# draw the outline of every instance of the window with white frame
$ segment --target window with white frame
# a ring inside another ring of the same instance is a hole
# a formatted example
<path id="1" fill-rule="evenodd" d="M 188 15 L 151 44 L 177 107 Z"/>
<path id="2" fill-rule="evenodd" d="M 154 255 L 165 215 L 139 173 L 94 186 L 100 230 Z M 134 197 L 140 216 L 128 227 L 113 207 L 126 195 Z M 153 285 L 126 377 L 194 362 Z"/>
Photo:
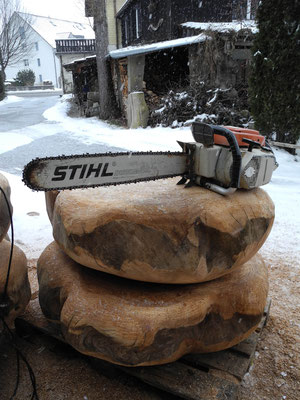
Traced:
<path id="1" fill-rule="evenodd" d="M 41 62 L 39 57 L 37 60 L 38 67 L 39 66 L 41 66 Z"/>
<path id="2" fill-rule="evenodd" d="M 135 9 L 136 29 L 136 38 L 139 38 L 140 36 L 140 22 L 139 9 L 137 8 Z"/>
<path id="3" fill-rule="evenodd" d="M 125 17 L 124 26 L 125 24 L 124 28 L 125 38 L 125 43 L 127 44 L 129 40 L 129 35 L 128 22 L 128 18 L 127 16 Z"/>
<path id="4" fill-rule="evenodd" d="M 42 75 L 40 73 L 39 77 L 39 81 L 41 84 L 43 80 L 42 79 Z"/>
<path id="5" fill-rule="evenodd" d="M 22 60 L 24 61 L 24 66 L 29 66 L 29 60 L 27 59 Z"/>
<path id="6" fill-rule="evenodd" d="M 38 42 L 35 42 L 35 48 L 37 52 L 39 50 L 39 46 Z"/>

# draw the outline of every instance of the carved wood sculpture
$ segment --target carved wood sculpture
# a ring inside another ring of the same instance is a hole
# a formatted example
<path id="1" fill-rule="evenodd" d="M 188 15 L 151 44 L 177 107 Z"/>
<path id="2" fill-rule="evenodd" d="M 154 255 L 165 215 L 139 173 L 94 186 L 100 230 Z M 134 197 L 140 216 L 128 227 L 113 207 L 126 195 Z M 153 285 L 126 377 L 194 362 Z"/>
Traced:
<path id="1" fill-rule="evenodd" d="M 261 189 L 246 191 L 240 190 L 228 197 L 223 196 L 199 187 L 186 188 L 176 185 L 178 178 L 165 180 L 106 188 L 66 191 L 59 193 L 56 200 L 48 203 L 48 212 L 51 216 L 54 238 L 63 250 L 77 262 L 88 267 L 119 276 L 148 282 L 171 283 L 192 283 L 212 280 L 235 269 L 249 260 L 260 248 L 270 232 L 274 218 L 274 205 L 268 194 Z"/>
<path id="2" fill-rule="evenodd" d="M 0 243 L 2 240 L 6 235 L 10 226 L 10 220 L 8 208 L 5 198 L 2 192 L 0 190 Z M 0 186 L 4 192 L 8 200 L 11 211 L 12 213 L 12 206 L 10 202 L 10 195 L 11 191 L 10 186 L 8 181 L 5 177 L 4 175 L 0 174 Z"/>
<path id="3" fill-rule="evenodd" d="M 59 324 L 65 340 L 80 352 L 118 364 L 130 366 L 161 364 L 171 362 L 188 353 L 218 351 L 232 346 L 245 339 L 257 326 L 262 316 L 267 297 L 268 287 L 267 269 L 261 257 L 257 255 L 238 269 L 216 280 L 204 283 L 188 285 L 165 285 L 141 282 L 120 278 L 81 266 L 71 259 L 53 242 L 44 251 L 38 260 L 39 297 L 41 308 L 48 319 Z"/>
<path id="4" fill-rule="evenodd" d="M 45 194 L 46 210 L 50 221 L 52 221 L 54 207 L 57 195 L 59 194 L 59 191 L 46 191 Z"/>
<path id="5" fill-rule="evenodd" d="M 15 245 L 13 249 L 13 255 L 7 289 L 7 298 L 3 299 L 4 292 L 11 247 L 11 243 L 4 239 L 0 244 L 0 301 L 7 302 L 7 306 L 4 311 L 4 319 L 6 323 L 10 328 L 14 328 L 14 320 L 18 315 L 22 314 L 30 300 L 31 296 L 31 291 L 27 271 L 27 260 L 23 251 Z"/>

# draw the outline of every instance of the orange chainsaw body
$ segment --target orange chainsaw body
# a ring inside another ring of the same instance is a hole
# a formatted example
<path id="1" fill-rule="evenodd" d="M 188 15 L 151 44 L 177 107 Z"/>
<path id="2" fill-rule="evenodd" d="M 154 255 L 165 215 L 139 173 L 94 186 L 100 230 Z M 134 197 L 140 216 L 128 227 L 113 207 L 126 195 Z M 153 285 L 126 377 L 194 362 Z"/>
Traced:
<path id="1" fill-rule="evenodd" d="M 259 131 L 251 129 L 237 127 L 229 126 L 224 126 L 224 128 L 228 129 L 233 132 L 237 140 L 239 147 L 247 147 L 250 145 L 241 141 L 244 138 L 249 139 L 259 143 L 262 146 L 266 145 L 265 144 L 265 137 L 259 134 Z M 216 134 L 214 134 L 214 143 L 217 145 L 227 146 L 229 145 L 227 139 L 223 136 Z"/>

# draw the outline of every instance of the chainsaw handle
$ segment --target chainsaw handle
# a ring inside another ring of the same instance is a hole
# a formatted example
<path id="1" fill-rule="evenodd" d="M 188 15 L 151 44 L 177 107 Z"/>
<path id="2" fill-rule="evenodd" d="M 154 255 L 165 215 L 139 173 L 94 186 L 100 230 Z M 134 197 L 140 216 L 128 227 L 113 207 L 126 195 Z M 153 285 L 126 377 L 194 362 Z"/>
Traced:
<path id="1" fill-rule="evenodd" d="M 234 134 L 231 130 L 225 128 L 217 125 L 209 125 L 213 131 L 214 134 L 217 134 L 223 136 L 227 139 L 230 148 L 232 152 L 233 164 L 232 163 L 231 180 L 230 187 L 235 188 L 239 188 L 240 178 L 241 165 L 242 161 L 241 152 L 236 138 Z"/>

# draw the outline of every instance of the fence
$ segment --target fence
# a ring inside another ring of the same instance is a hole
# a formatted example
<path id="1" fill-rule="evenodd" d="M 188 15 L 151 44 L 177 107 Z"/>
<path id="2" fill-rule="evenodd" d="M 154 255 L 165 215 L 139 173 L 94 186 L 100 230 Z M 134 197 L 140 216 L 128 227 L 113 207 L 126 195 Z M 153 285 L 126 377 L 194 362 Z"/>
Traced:
<path id="1" fill-rule="evenodd" d="M 95 53 L 95 39 L 62 39 L 60 40 L 56 40 L 56 53 L 60 54 L 71 53 Z"/>
<path id="2" fill-rule="evenodd" d="M 14 91 L 27 91 L 42 90 L 46 90 L 50 89 L 54 90 L 54 85 L 45 85 L 27 86 L 18 86 L 8 85 L 6 86 L 6 90 L 7 92 Z"/>

